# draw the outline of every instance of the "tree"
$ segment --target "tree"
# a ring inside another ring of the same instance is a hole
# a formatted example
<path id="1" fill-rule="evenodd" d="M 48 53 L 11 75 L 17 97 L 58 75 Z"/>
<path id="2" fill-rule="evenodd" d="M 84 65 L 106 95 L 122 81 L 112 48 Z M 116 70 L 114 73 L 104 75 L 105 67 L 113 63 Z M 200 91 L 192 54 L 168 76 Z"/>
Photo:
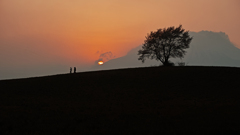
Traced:
<path id="1" fill-rule="evenodd" d="M 140 60 L 144 63 L 144 62 L 146 58 L 155 59 L 161 61 L 164 66 L 167 66 L 172 65 L 170 61 L 169 62 L 169 58 L 183 58 L 186 52 L 187 51 L 183 50 L 189 48 L 189 45 L 192 39 L 193 38 L 189 36 L 189 32 L 182 28 L 182 25 L 178 25 L 180 26 L 176 28 L 174 26 L 162 29 L 158 29 L 158 30 L 149 34 L 147 34 L 146 38 L 142 47 L 143 48 L 138 51 L 139 58 L 137 59 Z"/>

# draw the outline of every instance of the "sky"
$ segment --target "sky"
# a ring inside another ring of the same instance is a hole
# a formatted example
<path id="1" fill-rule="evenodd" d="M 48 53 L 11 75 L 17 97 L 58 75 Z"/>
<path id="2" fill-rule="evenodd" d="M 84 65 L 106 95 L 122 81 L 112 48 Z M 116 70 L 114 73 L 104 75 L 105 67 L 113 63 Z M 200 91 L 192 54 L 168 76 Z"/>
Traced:
<path id="1" fill-rule="evenodd" d="M 240 40 L 239 36 L 240 26 L 240 1 L 238 0 L 144 0 L 57 0 L 0 0 L 0 74 L 4 72 L 11 72 L 24 71 L 20 74 L 24 74 L 28 70 L 32 72 L 36 70 L 48 70 L 48 73 L 56 73 L 50 71 L 62 67 L 59 72 L 69 71 L 69 67 L 76 66 L 78 71 L 86 70 L 93 65 L 103 54 L 108 53 L 114 58 L 122 57 L 128 53 L 128 51 L 140 45 L 144 42 L 145 37 L 150 31 L 154 31 L 160 28 L 183 25 L 183 29 L 196 32 L 204 30 L 219 32 L 225 32 L 231 41 L 236 47 L 240 48 Z"/>

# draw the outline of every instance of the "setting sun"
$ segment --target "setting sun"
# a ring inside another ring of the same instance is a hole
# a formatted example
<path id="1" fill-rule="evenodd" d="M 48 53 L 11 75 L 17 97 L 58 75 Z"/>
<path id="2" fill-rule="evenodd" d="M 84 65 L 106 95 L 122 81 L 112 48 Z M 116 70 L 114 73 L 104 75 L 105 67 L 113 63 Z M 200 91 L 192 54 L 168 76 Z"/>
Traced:
<path id="1" fill-rule="evenodd" d="M 98 64 L 101 65 L 103 64 L 103 61 L 99 61 Z"/>

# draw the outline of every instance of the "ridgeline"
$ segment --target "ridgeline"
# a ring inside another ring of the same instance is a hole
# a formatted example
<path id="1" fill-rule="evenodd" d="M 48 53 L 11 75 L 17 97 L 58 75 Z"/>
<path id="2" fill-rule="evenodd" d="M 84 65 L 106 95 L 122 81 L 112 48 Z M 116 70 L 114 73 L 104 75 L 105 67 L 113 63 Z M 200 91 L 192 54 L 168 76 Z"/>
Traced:
<path id="1" fill-rule="evenodd" d="M 4 80 L 0 81 L 0 134 L 28 134 L 32 135 L 61 134 L 150 134 L 173 135 L 181 134 L 188 135 L 236 134 L 240 134 L 240 93 L 239 84 L 240 68 L 224 67 L 187 67 L 158 67 L 138 68 L 111 70 L 58 75 L 22 79 Z"/>

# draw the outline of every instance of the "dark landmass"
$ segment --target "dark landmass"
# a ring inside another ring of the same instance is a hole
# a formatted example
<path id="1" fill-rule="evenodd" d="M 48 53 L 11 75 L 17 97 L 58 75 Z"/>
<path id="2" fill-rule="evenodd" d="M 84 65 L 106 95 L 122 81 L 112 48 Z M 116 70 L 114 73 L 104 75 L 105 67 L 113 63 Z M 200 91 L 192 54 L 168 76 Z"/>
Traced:
<path id="1" fill-rule="evenodd" d="M 240 94 L 239 83 L 240 69 L 227 67 L 149 67 L 147 68 L 137 68 L 89 72 L 22 79 L 6 80 L 0 81 L 0 134 L 28 134 L 32 135 L 59 134 L 145 134 L 177 135 L 180 134 L 189 135 L 240 134 Z"/>

